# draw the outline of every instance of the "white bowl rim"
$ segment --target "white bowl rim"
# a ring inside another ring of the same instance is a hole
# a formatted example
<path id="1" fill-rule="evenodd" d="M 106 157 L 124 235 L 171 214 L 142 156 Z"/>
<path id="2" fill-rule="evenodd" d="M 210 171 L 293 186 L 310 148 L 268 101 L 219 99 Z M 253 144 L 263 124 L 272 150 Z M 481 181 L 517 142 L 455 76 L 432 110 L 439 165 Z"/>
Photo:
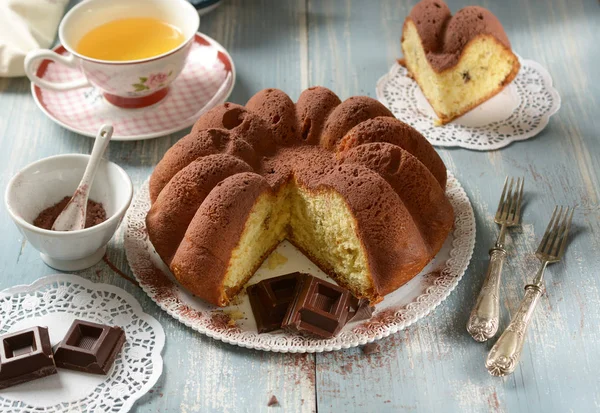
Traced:
<path id="1" fill-rule="evenodd" d="M 58 31 L 58 35 L 60 42 L 67 51 L 83 60 L 101 64 L 114 65 L 122 65 L 143 63 L 160 59 L 164 57 L 175 53 L 185 47 L 194 40 L 200 26 L 200 17 L 194 6 L 188 0 L 173 0 L 178 2 L 183 7 L 187 7 L 193 16 L 197 16 L 196 30 L 189 36 L 180 45 L 175 48 L 158 55 L 142 59 L 119 61 L 97 59 L 86 56 L 79 53 L 72 47 L 64 41 L 64 26 L 69 19 L 77 12 L 77 10 L 86 6 L 87 2 L 83 1 L 72 7 L 63 17 L 59 25 Z"/>
<path id="2" fill-rule="evenodd" d="M 20 225 L 30 231 L 48 236 L 57 237 L 65 237 L 90 234 L 104 230 L 109 225 L 122 218 L 130 205 L 133 197 L 133 185 L 131 179 L 124 169 L 117 164 L 104 158 L 107 163 L 115 166 L 128 185 L 128 200 L 113 214 L 103 222 L 91 227 L 73 231 L 58 231 L 48 230 L 37 227 L 23 219 L 20 215 L 15 212 L 9 201 L 9 194 L 14 186 L 16 180 L 24 174 L 27 170 L 49 161 L 64 158 L 90 158 L 89 154 L 61 154 L 40 159 L 27 165 L 14 175 L 8 183 L 5 192 L 5 205 L 12 219 Z"/>

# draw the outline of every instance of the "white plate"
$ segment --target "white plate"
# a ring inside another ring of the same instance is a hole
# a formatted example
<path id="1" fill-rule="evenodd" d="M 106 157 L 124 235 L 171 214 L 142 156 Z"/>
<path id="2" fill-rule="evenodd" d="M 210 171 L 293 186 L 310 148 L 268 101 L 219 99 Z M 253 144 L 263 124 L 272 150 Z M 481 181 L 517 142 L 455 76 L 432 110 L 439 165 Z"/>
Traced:
<path id="1" fill-rule="evenodd" d="M 106 284 L 96 284 L 81 277 L 69 274 L 57 274 L 42 278 L 30 285 L 15 286 L 0 292 L 0 335 L 34 326 L 48 327 L 51 342 L 53 346 L 62 340 L 74 319 L 81 319 L 99 323 L 119 326 L 125 330 L 126 341 L 111 370 L 106 376 L 59 369 L 57 374 L 0 390 L 0 412 L 34 412 L 55 413 L 88 411 L 96 413 L 123 413 L 129 411 L 136 400 L 148 392 L 162 374 L 163 364 L 161 353 L 165 340 L 164 332 L 157 320 L 142 311 L 140 304 L 128 293 L 118 287 Z"/>
<path id="2" fill-rule="evenodd" d="M 552 85 L 552 80 L 547 70 L 535 61 L 519 58 L 522 67 L 515 79 L 497 95 L 458 118 L 447 124 L 439 126 L 434 125 L 437 116 L 415 81 L 409 77 L 406 69 L 397 63 L 393 65 L 388 73 L 380 78 L 376 86 L 377 98 L 394 113 L 396 117 L 417 129 L 435 146 L 458 147 L 475 150 L 493 150 L 501 148 L 513 142 L 530 138 L 542 131 L 548 123 L 550 117 L 558 111 L 561 101 L 559 94 Z"/>
<path id="3" fill-rule="evenodd" d="M 129 264 L 144 291 L 166 312 L 186 325 L 204 334 L 231 344 L 268 351 L 285 352 L 318 352 L 336 350 L 360 345 L 385 337 L 406 327 L 426 315 L 442 302 L 455 287 L 466 269 L 471 257 L 475 240 L 475 220 L 470 202 L 459 182 L 449 173 L 446 193 L 455 211 L 455 226 L 441 250 L 430 264 L 416 277 L 396 291 L 385 297 L 384 301 L 378 304 L 374 316 L 368 321 L 349 323 L 338 336 L 330 339 L 321 339 L 286 333 L 282 331 L 258 334 L 255 322 L 246 293 L 240 294 L 236 304 L 223 309 L 210 305 L 195 297 L 178 284 L 149 241 L 144 219 L 150 207 L 148 182 L 143 185 L 128 212 L 125 239 L 125 247 Z M 314 264 L 287 242 L 282 242 L 274 252 L 289 258 L 285 264 L 273 269 L 268 268 L 269 258 L 265 262 L 249 282 L 255 283 L 263 279 L 295 271 L 308 272 L 322 278 L 328 278 Z"/>
<path id="4" fill-rule="evenodd" d="M 67 91 L 53 91 L 40 88 L 32 83 L 31 88 L 32 94 L 37 105 L 50 119 L 67 129 L 85 136 L 94 137 L 101 124 L 112 124 L 114 128 L 113 140 L 138 140 L 149 139 L 167 135 L 191 126 L 205 112 L 216 106 L 225 102 L 233 89 L 236 75 L 233 61 L 223 46 L 205 34 L 197 33 L 183 71 L 172 84 L 168 94 L 163 100 L 149 107 L 137 109 L 124 109 L 108 103 L 99 91 L 93 87 L 89 87 Z M 78 71 L 47 60 L 42 62 L 37 70 L 37 76 L 43 79 L 65 82 L 79 79 L 84 76 Z M 53 48 L 56 53 L 68 54 L 62 45 Z"/>

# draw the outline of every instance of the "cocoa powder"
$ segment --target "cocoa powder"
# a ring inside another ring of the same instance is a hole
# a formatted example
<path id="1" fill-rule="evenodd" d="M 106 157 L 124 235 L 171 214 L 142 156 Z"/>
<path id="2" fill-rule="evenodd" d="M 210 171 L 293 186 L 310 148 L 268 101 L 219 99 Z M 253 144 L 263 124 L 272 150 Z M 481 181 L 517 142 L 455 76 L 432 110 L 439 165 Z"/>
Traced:
<path id="1" fill-rule="evenodd" d="M 34 226 L 45 229 L 50 230 L 54 222 L 58 216 L 66 206 L 71 198 L 72 197 L 66 196 L 59 202 L 41 211 L 33 223 Z M 106 212 L 102 204 L 88 199 L 85 227 L 86 228 L 92 227 L 106 221 Z"/>

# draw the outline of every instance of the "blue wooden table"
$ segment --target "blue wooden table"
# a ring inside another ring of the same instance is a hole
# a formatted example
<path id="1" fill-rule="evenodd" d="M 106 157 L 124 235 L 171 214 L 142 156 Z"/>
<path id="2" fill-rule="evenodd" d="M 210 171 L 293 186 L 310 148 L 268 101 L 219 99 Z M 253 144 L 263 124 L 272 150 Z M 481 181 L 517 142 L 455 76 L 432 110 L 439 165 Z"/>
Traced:
<path id="1" fill-rule="evenodd" d="M 477 411 L 588 412 L 600 410 L 600 256 L 600 141 L 600 52 L 600 6 L 596 0 L 516 0 L 501 2 L 477 1 L 500 17 L 515 50 L 523 57 L 538 61 L 548 69 L 563 100 L 562 108 L 537 138 L 513 144 L 503 150 L 483 153 L 457 149 L 439 151 L 447 166 L 463 184 L 473 204 L 477 221 L 477 241 L 471 265 L 455 291 L 435 312 L 409 328 L 381 341 L 381 353 L 366 355 L 358 348 L 323 354 L 274 354 L 238 348 L 207 338 L 188 329 L 160 310 L 139 288 L 113 270 L 105 261 L 79 274 L 89 279 L 118 285 L 137 297 L 145 311 L 157 318 L 166 330 L 165 372 L 155 387 L 133 409 L 138 412 L 248 412 L 271 411 L 300 412 L 439 411 L 450 412 Z M 281 87 L 295 99 L 303 89 L 314 84 L 329 87 L 343 98 L 359 94 L 374 96 L 375 84 L 400 54 L 399 40 L 403 21 L 415 1 L 315 0 L 278 1 L 258 0 L 226 0 L 220 8 L 202 19 L 201 30 L 223 44 L 231 53 L 238 69 L 238 80 L 230 100 L 241 104 L 262 87 Z M 578 205 L 575 234 L 564 260 L 547 271 L 547 291 L 534 317 L 520 365 L 514 374 L 504 379 L 489 376 L 482 363 L 492 343 L 478 344 L 465 332 L 465 324 L 487 266 L 488 250 L 498 230 L 492 219 L 502 183 L 507 174 L 525 176 L 527 193 L 522 230 L 511 231 L 508 242 L 509 257 L 501 287 L 502 328 L 506 326 L 538 264 L 533 254 L 555 204 Z M 4 189 L 11 176 L 28 163 L 57 153 L 90 153 L 92 141 L 54 125 L 34 104 L 27 79 L 0 79 L 0 186 Z M 0 289 L 33 281 L 39 277 L 56 272 L 43 264 L 38 253 L 21 237 L 2 204 L 0 208 Z M 107 157 L 125 168 L 138 188 L 167 149 L 187 132 L 183 131 L 155 140 L 111 144 Z M 110 244 L 106 259 L 130 277 L 121 230 Z M 448 1 L 454 11 L 474 1 Z M 280 407 L 266 407 L 272 394 L 279 399 Z"/>

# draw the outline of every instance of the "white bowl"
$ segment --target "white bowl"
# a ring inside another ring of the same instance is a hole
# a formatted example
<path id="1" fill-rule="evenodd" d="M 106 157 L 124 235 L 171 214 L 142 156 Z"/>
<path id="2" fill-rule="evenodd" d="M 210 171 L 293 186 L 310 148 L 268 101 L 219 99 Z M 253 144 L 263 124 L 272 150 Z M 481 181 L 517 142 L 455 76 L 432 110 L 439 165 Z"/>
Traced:
<path id="1" fill-rule="evenodd" d="M 42 159 L 27 166 L 11 179 L 6 189 L 5 198 L 6 207 L 13 220 L 22 234 L 41 254 L 43 261 L 49 266 L 62 271 L 74 271 L 88 268 L 101 260 L 106 250 L 106 245 L 116 231 L 132 200 L 133 188 L 130 178 L 124 170 L 116 164 L 102 159 L 90 192 L 90 199 L 102 203 L 107 215 L 107 220 L 91 228 L 67 232 L 46 230 L 34 226 L 33 222 L 42 210 L 57 203 L 66 196 L 72 196 L 78 185 L 89 159 L 89 155 L 77 154 L 67 154 Z"/>

